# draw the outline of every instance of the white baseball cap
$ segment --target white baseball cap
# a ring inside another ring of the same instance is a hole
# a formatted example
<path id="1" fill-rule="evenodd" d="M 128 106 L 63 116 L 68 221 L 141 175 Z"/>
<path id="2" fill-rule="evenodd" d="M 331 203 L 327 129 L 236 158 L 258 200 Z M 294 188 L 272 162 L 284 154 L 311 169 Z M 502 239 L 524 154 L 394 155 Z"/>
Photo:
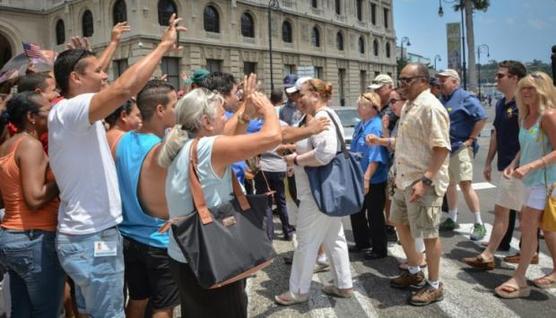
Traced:
<path id="1" fill-rule="evenodd" d="M 304 77 L 301 77 L 296 81 L 294 86 L 290 87 L 285 90 L 287 94 L 292 94 L 298 92 L 301 88 L 304 83 L 314 78 L 307 76 Z"/>
<path id="2" fill-rule="evenodd" d="M 369 89 L 374 90 L 378 89 L 385 85 L 389 84 L 392 85 L 394 84 L 393 80 L 389 75 L 385 74 L 378 74 L 373 80 L 371 84 L 371 85 L 368 86 Z"/>

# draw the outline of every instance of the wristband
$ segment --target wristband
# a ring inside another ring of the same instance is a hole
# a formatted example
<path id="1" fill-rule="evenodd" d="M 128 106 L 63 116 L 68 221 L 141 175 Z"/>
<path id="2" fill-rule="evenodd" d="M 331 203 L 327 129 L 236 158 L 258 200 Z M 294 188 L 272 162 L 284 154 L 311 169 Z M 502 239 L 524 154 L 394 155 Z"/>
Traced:
<path id="1" fill-rule="evenodd" d="M 297 155 L 296 155 L 293 160 L 294 165 L 298 166 Z"/>
<path id="2" fill-rule="evenodd" d="M 429 186 L 430 188 L 433 184 L 433 183 L 432 179 L 429 178 L 425 176 L 422 176 L 420 180 L 423 184 Z"/>

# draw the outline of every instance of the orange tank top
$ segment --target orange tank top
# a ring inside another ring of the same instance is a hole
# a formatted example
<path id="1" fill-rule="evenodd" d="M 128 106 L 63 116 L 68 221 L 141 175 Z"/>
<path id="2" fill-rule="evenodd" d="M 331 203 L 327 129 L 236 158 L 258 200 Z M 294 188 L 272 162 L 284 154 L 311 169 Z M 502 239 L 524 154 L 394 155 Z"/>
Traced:
<path id="1" fill-rule="evenodd" d="M 17 230 L 37 230 L 56 231 L 59 202 L 58 198 L 52 200 L 41 207 L 40 209 L 33 211 L 26 205 L 24 198 L 21 181 L 20 170 L 16 162 L 15 155 L 18 146 L 22 139 L 22 137 L 13 144 L 12 151 L 0 158 L 0 188 L 5 209 L 5 214 L 1 225 L 3 228 Z M 48 167 L 46 174 L 46 180 L 49 182 L 54 180 L 54 176 Z"/>

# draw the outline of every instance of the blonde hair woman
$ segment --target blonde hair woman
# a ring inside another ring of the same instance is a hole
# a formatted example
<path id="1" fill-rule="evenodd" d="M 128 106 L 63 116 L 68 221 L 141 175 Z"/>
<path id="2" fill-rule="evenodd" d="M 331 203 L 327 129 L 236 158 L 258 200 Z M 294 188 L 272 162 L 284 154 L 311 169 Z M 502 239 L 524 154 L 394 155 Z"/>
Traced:
<path id="1" fill-rule="evenodd" d="M 275 301 L 281 305 L 290 305 L 308 301 L 309 293 L 313 271 L 317 257 L 319 247 L 322 243 L 326 253 L 332 264 L 334 285 L 328 285 L 323 288 L 324 293 L 339 297 L 352 297 L 352 283 L 347 245 L 340 217 L 330 217 L 320 212 L 311 192 L 308 177 L 303 166 L 322 166 L 328 164 L 335 156 L 339 148 L 339 142 L 334 125 L 330 125 L 327 129 L 307 139 L 296 142 L 296 153 L 284 157 L 289 166 L 294 166 L 298 198 L 300 202 L 296 229 L 298 245 L 294 253 L 288 291 L 280 295 L 275 296 Z M 315 119 L 328 118 L 335 121 L 339 126 L 343 138 L 343 130 L 340 120 L 334 111 L 327 106 L 332 93 L 332 85 L 318 79 L 312 79 L 303 83 L 299 91 L 299 97 L 296 102 L 299 110 Z"/>
<path id="2" fill-rule="evenodd" d="M 281 128 L 273 106 L 263 94 L 246 92 L 245 116 L 252 109 L 256 109 L 260 116 L 264 118 L 264 123 L 259 133 L 245 134 L 249 121 L 241 121 L 237 118 L 244 116 L 243 106 L 227 123 L 223 108 L 224 100 L 222 96 L 198 87 L 180 99 L 176 107 L 176 125 L 170 133 L 159 155 L 159 164 L 163 167 L 167 167 L 166 190 L 166 198 L 170 217 L 174 218 L 190 214 L 194 210 L 191 193 L 189 189 L 189 165 L 190 147 L 194 138 L 200 139 L 197 146 L 198 160 L 197 172 L 208 208 L 216 206 L 232 199 L 232 177 L 231 164 L 238 161 L 245 160 L 263 152 L 274 149 L 281 141 Z M 171 234 L 168 249 L 171 271 L 180 290 L 182 315 L 190 317 L 247 317 L 247 296 L 244 290 L 245 281 L 241 280 L 223 287 L 212 289 L 205 289 L 201 287 L 174 238 Z M 244 134 L 231 136 L 223 134 L 230 123 L 235 126 L 232 131 Z M 253 76 L 249 78 L 248 86 L 254 88 L 257 79 Z"/>
<path id="3" fill-rule="evenodd" d="M 510 298 L 527 297 L 530 292 L 525 275 L 538 243 L 536 235 L 546 202 L 547 189 L 556 181 L 556 91 L 549 76 L 541 72 L 535 72 L 521 79 L 518 84 L 516 98 L 520 116 L 520 130 L 519 135 L 520 151 L 510 166 L 504 170 L 504 175 L 522 179 L 525 186 L 524 204 L 521 211 L 520 225 L 522 234 L 522 243 L 520 251 L 520 262 L 511 279 L 496 288 L 496 294 L 504 298 Z M 552 256 L 554 269 L 551 273 L 532 282 L 540 288 L 550 288 L 556 284 L 556 233 L 545 231 L 545 241 Z"/>

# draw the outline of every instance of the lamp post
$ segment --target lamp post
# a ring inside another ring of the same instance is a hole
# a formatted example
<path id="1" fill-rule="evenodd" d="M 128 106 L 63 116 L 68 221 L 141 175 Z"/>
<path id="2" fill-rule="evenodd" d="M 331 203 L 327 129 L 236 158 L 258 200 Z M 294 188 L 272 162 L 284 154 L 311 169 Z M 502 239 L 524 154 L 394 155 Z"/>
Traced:
<path id="1" fill-rule="evenodd" d="M 556 87 L 556 45 L 554 45 L 551 50 L 552 50 L 551 61 L 552 67 L 552 71 L 553 83 Z"/>
<path id="2" fill-rule="evenodd" d="M 437 54 L 436 56 L 435 54 L 434 61 L 434 68 L 436 72 L 437 69 L 437 60 L 439 61 L 443 61 L 441 60 L 441 56 Z"/>
<path id="3" fill-rule="evenodd" d="M 400 60 L 403 60 L 404 58 L 404 43 L 408 44 L 407 45 L 407 46 L 411 46 L 411 45 L 410 41 L 408 37 L 404 36 L 401 40 L 401 49 Z"/>
<path id="4" fill-rule="evenodd" d="M 467 81 L 466 52 L 465 32 L 464 15 L 464 0 L 439 0 L 439 5 L 438 14 L 441 18 L 444 14 L 442 6 L 442 1 L 449 4 L 454 4 L 459 3 L 461 14 L 461 24 L 462 30 L 461 28 L 462 46 L 462 66 L 463 84 L 465 91 L 467 88 Z"/>
<path id="5" fill-rule="evenodd" d="M 488 58 L 490 57 L 489 48 L 489 46 L 485 44 L 480 44 L 477 49 L 478 65 L 478 88 L 479 100 L 481 97 L 481 81 L 480 74 L 481 63 L 480 59 L 481 53 L 481 49 L 486 49 L 487 57 Z"/>
<path id="6" fill-rule="evenodd" d="M 269 48 L 270 78 L 270 82 L 271 90 L 274 90 L 273 69 L 273 61 L 272 42 L 271 17 L 272 13 L 272 9 L 279 9 L 279 1 L 277 0 L 270 0 L 268 6 L 268 32 Z"/>

